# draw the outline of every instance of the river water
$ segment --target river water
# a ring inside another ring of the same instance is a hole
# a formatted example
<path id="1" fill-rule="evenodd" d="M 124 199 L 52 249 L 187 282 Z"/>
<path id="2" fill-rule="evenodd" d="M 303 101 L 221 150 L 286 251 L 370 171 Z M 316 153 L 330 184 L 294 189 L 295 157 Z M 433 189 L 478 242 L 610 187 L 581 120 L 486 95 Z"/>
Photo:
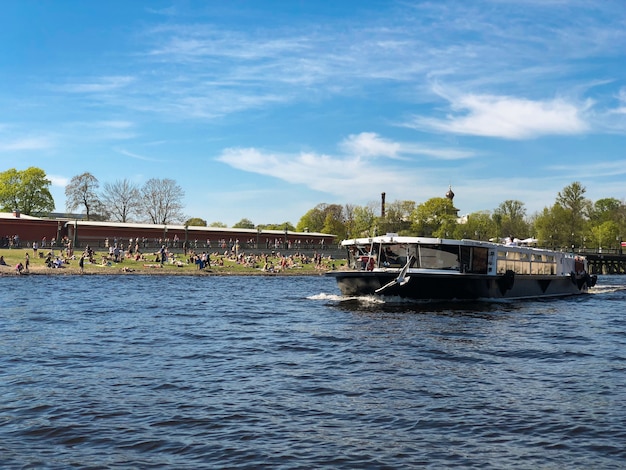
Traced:
<path id="1" fill-rule="evenodd" d="M 341 298 L 332 278 L 321 277 L 273 277 L 95 276 L 21 276 L 0 278 L 0 454 L 3 468 L 410 468 L 626 468 L 626 277 L 605 275 L 590 295 L 566 299 L 488 303 L 424 303 Z"/>

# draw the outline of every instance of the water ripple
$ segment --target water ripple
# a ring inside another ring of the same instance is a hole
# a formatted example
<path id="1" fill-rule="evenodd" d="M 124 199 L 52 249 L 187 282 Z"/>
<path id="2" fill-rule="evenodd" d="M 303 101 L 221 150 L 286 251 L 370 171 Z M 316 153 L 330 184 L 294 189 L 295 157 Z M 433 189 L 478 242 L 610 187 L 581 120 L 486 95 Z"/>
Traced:
<path id="1" fill-rule="evenodd" d="M 331 280 L 323 277 L 244 277 L 74 276 L 54 277 L 0 277 L 0 327 L 0 451 L 6 468 L 382 468 L 622 468 L 626 457 L 626 395 L 623 378 L 626 367 L 626 322 L 623 315 L 626 278 L 604 276 L 592 295 L 564 300 L 509 302 L 412 302 L 399 299 L 342 298 Z"/>

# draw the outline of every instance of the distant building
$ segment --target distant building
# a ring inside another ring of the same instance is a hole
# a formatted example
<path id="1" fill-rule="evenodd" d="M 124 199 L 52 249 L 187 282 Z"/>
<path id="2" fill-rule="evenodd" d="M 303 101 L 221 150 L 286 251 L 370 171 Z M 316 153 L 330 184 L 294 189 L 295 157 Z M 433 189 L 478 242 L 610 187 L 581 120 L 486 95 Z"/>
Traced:
<path id="1" fill-rule="evenodd" d="M 45 239 L 49 245 L 53 239 L 58 246 L 63 239 L 71 240 L 74 246 L 79 247 L 89 245 L 95 248 L 99 247 L 103 248 L 113 244 L 117 241 L 127 246 L 131 238 L 135 244 L 139 241 L 142 248 L 155 248 L 165 244 L 174 248 L 181 248 L 186 241 L 188 248 L 209 248 L 217 250 L 237 243 L 241 249 L 251 248 L 276 249 L 314 249 L 328 247 L 334 243 L 336 237 L 331 234 L 277 230 L 243 229 L 212 227 L 108 222 L 101 222 L 62 218 L 43 218 L 21 215 L 17 210 L 12 213 L 0 213 L 0 247 L 8 246 L 8 238 L 18 236 L 22 246 L 30 246 L 34 240 L 40 243 Z"/>

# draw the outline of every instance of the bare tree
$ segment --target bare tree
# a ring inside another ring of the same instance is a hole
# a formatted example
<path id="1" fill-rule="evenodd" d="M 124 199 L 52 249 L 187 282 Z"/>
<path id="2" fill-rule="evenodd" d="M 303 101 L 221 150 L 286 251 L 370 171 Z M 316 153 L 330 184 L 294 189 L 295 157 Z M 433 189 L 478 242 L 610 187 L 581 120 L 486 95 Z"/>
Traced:
<path id="1" fill-rule="evenodd" d="M 122 180 L 118 180 L 113 183 L 105 183 L 102 195 L 102 200 L 111 216 L 116 222 L 127 222 L 131 221 L 133 215 L 139 214 L 141 202 L 141 196 L 138 187 L 130 182 L 126 179 Z"/>
<path id="2" fill-rule="evenodd" d="M 185 219 L 182 202 L 184 195 L 184 190 L 171 179 L 160 179 L 152 178 L 146 182 L 142 189 L 142 200 L 141 205 L 144 212 L 152 223 L 157 224 L 167 224 L 177 222 L 181 222 Z"/>
<path id="3" fill-rule="evenodd" d="M 66 202 L 66 207 L 68 211 L 73 211 L 81 207 L 85 208 L 86 219 L 89 220 L 96 216 L 96 218 L 103 218 L 97 216 L 105 213 L 104 207 L 97 194 L 97 190 L 99 186 L 99 182 L 97 178 L 88 172 L 73 177 L 70 182 L 65 188 Z"/>

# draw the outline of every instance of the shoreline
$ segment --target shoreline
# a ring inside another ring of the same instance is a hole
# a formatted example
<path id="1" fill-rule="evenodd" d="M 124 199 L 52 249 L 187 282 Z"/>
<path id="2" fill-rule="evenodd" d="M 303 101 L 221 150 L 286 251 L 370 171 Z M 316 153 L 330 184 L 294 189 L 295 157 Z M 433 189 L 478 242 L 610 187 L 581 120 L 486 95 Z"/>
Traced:
<path id="1" fill-rule="evenodd" d="M 274 256 L 262 258 L 250 257 L 243 262 L 230 256 L 217 254 L 213 255 L 210 266 L 199 269 L 197 264 L 190 258 L 184 257 L 180 254 L 175 254 L 173 258 L 162 265 L 151 256 L 138 259 L 127 258 L 117 261 L 105 258 L 106 254 L 94 253 L 94 258 L 103 258 L 103 263 L 89 262 L 85 259 L 83 273 L 79 265 L 79 259 L 75 256 L 63 257 L 60 267 L 49 267 L 40 253 L 32 252 L 28 249 L 0 249 L 0 254 L 6 265 L 0 265 L 0 277 L 32 275 L 40 276 L 97 275 L 191 276 L 318 276 L 345 265 L 345 259 L 321 258 L 316 262 L 308 258 Z M 21 264 L 24 269 L 19 273 L 15 268 Z"/>
<path id="2" fill-rule="evenodd" d="M 104 267 L 99 272 L 93 269 L 86 269 L 81 273 L 78 267 L 73 267 L 52 268 L 36 266 L 30 268 L 28 272 L 17 273 L 14 267 L 10 266 L 0 266 L 0 277 L 44 276 L 100 276 L 123 275 L 156 276 L 190 276 L 201 277 L 224 276 L 243 276 L 270 277 L 307 276 L 305 277 L 324 276 L 328 270 L 322 270 L 314 272 L 306 270 L 304 271 L 293 268 L 289 270 L 274 272 L 263 271 L 259 269 L 250 268 L 247 270 L 235 271 L 227 268 L 223 270 L 219 269 L 200 270 L 180 269 L 171 269 L 170 267 L 158 268 L 150 268 L 144 267 L 140 268 L 126 267 Z"/>

